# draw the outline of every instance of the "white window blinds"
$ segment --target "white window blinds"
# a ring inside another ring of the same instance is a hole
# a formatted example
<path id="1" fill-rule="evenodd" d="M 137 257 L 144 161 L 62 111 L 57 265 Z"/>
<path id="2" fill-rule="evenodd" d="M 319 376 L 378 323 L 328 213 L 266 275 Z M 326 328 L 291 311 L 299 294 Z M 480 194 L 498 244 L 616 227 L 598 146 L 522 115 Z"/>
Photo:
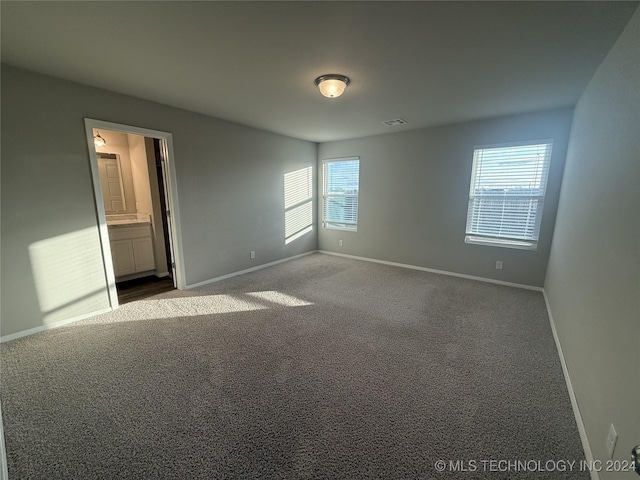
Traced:
<path id="1" fill-rule="evenodd" d="M 323 164 L 323 227 L 355 231 L 357 230 L 358 212 L 359 178 L 359 158 L 350 158 L 346 159 L 325 160 Z"/>
<path id="2" fill-rule="evenodd" d="M 552 144 L 550 142 L 515 146 L 476 149 L 474 153 L 466 230 L 465 242 L 517 248 L 536 249 L 544 203 Z"/>

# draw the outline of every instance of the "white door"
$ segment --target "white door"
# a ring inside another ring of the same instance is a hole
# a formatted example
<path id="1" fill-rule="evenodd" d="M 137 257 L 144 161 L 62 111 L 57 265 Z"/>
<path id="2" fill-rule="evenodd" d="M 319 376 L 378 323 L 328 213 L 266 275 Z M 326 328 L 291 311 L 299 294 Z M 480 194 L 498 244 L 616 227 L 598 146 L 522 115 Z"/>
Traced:
<path id="1" fill-rule="evenodd" d="M 165 204 L 167 209 L 165 213 L 169 227 L 167 231 L 169 243 L 169 247 L 173 284 L 177 288 L 176 267 L 174 253 L 174 240 L 172 237 L 172 220 L 170 208 L 171 202 L 171 195 L 169 177 L 168 167 L 166 159 L 167 159 L 167 145 L 166 140 L 162 139 L 160 142 L 160 154 L 162 170 L 162 174 L 164 187 Z"/>

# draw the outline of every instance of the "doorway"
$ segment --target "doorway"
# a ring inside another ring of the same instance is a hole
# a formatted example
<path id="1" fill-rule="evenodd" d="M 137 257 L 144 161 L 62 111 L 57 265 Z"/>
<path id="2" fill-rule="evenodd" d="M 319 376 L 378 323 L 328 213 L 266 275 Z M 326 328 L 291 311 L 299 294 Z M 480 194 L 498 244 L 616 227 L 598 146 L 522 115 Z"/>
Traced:
<path id="1" fill-rule="evenodd" d="M 99 223 L 103 257 L 111 307 L 175 288 L 184 289 L 184 283 L 181 257 L 175 176 L 171 134 L 152 130 L 89 119 L 85 119 L 85 124 L 90 155 L 97 214 Z"/>

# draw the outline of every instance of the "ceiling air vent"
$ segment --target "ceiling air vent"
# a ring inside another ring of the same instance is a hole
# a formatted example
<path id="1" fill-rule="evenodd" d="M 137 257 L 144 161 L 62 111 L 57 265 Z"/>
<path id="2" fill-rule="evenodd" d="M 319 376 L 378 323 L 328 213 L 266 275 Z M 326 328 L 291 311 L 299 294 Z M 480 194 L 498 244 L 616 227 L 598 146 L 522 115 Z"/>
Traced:
<path id="1" fill-rule="evenodd" d="M 386 126 L 392 127 L 395 126 L 404 125 L 408 123 L 406 120 L 399 118 L 395 119 L 393 119 L 381 122 Z"/>

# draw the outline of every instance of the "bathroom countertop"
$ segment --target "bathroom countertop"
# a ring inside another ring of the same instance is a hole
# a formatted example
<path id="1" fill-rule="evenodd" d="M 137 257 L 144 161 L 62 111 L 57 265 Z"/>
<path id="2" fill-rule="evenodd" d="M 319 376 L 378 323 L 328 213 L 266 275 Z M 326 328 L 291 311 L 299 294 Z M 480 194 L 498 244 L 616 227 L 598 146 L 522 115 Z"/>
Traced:
<path id="1" fill-rule="evenodd" d="M 151 223 L 148 219 L 147 221 L 135 219 L 122 219 L 120 220 L 107 220 L 107 226 L 110 227 L 131 226 L 132 225 L 147 225 Z"/>
<path id="2" fill-rule="evenodd" d="M 146 225 L 151 223 L 150 215 L 144 214 L 119 214 L 117 215 L 107 215 L 106 220 L 107 226 L 112 227 L 124 226 L 139 225 Z"/>

